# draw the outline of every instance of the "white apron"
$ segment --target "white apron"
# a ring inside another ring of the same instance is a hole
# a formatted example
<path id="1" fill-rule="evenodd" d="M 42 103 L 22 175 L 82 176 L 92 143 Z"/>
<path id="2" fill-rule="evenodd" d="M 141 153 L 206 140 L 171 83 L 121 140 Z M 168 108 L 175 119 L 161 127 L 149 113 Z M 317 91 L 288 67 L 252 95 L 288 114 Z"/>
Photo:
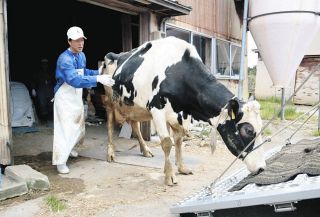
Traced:
<path id="1" fill-rule="evenodd" d="M 66 163 L 71 152 L 74 147 L 80 140 L 84 138 L 85 132 L 84 109 L 82 98 L 82 88 L 76 88 L 69 85 L 65 82 L 58 90 L 55 95 L 54 100 L 54 129 L 53 144 L 52 165 L 58 165 Z M 78 74 L 83 74 L 83 69 L 77 69 Z"/>

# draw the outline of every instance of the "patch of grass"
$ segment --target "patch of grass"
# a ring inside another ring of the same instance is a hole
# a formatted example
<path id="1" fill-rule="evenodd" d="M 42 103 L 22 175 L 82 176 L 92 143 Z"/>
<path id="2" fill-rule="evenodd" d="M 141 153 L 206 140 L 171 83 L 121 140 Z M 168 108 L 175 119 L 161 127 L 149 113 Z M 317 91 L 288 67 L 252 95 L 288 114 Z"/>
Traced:
<path id="1" fill-rule="evenodd" d="M 270 120 L 277 111 L 279 111 L 281 102 L 279 99 L 272 97 L 273 98 L 262 99 L 258 100 L 261 106 L 261 118 L 265 120 Z"/>
<path id="2" fill-rule="evenodd" d="M 281 107 L 281 101 L 280 99 L 275 97 L 271 97 L 271 98 L 262 99 L 258 100 L 261 106 L 261 118 L 264 120 L 269 120 L 276 114 L 278 119 L 280 118 L 280 114 L 279 114 Z M 286 120 L 293 120 L 300 116 L 300 115 L 304 113 L 301 112 L 298 112 L 292 103 L 286 104 L 284 116 Z"/>
<path id="3" fill-rule="evenodd" d="M 52 211 L 56 212 L 61 211 L 67 208 L 67 206 L 65 202 L 65 201 L 59 199 L 55 196 L 53 195 L 49 195 L 46 199 L 47 205 L 49 206 Z"/>
<path id="4" fill-rule="evenodd" d="M 271 135 L 271 130 L 267 128 L 264 130 L 264 135 L 268 136 Z"/>
<path id="5" fill-rule="evenodd" d="M 296 110 L 297 109 L 292 106 L 287 106 L 289 107 L 285 107 L 285 113 L 284 115 L 286 120 L 293 120 L 297 118 L 298 117 L 304 113 L 300 112 L 296 111 Z"/>

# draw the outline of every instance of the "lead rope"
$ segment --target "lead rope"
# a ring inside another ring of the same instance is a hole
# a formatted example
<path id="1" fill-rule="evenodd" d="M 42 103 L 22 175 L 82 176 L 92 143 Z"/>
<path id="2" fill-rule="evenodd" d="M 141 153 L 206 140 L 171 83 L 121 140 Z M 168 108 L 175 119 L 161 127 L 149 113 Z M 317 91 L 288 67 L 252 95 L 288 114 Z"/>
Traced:
<path id="1" fill-rule="evenodd" d="M 239 158 L 250 146 L 255 140 L 258 136 L 260 136 L 265 129 L 270 125 L 280 113 L 282 110 L 288 103 L 293 97 L 302 87 L 313 74 L 316 70 L 313 70 L 308 76 L 300 85 L 288 99 L 281 107 L 281 108 L 277 115 L 275 113 L 273 116 L 267 123 L 265 126 L 264 125 L 258 134 L 257 134 L 255 138 L 251 140 L 251 141 L 240 153 L 229 165 L 209 186 L 205 187 L 205 194 L 207 195 L 211 195 L 215 192 L 213 192 L 213 188 L 216 184 L 221 178 L 221 177 L 225 175 L 226 173 L 231 167 Z M 261 146 L 265 143 L 269 141 L 268 139 L 255 147 L 257 148 Z M 320 64 L 319 64 L 314 68 L 320 68 Z"/>

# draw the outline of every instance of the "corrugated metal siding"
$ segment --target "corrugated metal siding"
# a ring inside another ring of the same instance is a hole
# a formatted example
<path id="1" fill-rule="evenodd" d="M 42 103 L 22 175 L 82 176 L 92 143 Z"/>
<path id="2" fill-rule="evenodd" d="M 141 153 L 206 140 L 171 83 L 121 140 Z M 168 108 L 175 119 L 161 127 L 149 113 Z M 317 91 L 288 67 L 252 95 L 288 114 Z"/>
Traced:
<path id="1" fill-rule="evenodd" d="M 224 38 L 225 38 L 229 39 L 230 35 L 230 1 L 218 0 L 217 0 L 217 4 L 215 10 L 215 14 L 216 14 L 215 18 L 216 26 L 216 30 L 215 28 L 216 33 Z"/>
<path id="2" fill-rule="evenodd" d="M 320 62 L 320 57 L 305 57 L 301 63 L 297 71 L 296 78 L 295 89 L 299 87 L 306 78 L 308 77 L 311 72 L 313 72 L 313 74 L 309 79 L 295 95 L 293 99 L 294 103 L 297 104 L 309 105 L 313 105 L 318 102 L 319 98 L 319 86 Z"/>
<path id="3" fill-rule="evenodd" d="M 237 16 L 234 5 L 233 0 L 203 0 L 199 1 L 191 0 L 180 0 L 179 3 L 192 7 L 191 15 L 185 16 L 178 16 L 174 18 L 168 22 L 178 26 L 191 30 L 205 34 L 233 41 L 240 42 L 241 36 L 240 22 Z"/>

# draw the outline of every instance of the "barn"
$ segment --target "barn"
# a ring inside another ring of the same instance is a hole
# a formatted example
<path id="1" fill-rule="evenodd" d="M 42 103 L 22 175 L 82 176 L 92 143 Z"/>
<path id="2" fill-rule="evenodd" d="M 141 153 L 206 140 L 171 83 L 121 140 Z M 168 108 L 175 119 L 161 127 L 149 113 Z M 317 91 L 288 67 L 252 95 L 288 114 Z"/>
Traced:
<path id="1" fill-rule="evenodd" d="M 241 27 L 239 18 L 236 12 L 234 0 L 211 0 L 207 1 L 175 0 L 60 0 L 49 0 L 45 1 L 35 0 L 24 1 L 12 0 L 0 0 L 1 5 L 0 36 L 0 119 L 0 165 L 7 165 L 14 164 L 14 157 L 12 151 L 14 147 L 12 124 L 11 82 L 18 82 L 24 84 L 29 91 L 32 79 L 38 69 L 41 59 L 45 58 L 49 61 L 50 70 L 54 72 L 55 62 L 60 52 L 67 48 L 66 31 L 71 25 L 77 25 L 83 28 L 88 39 L 85 46 L 85 52 L 87 56 L 87 68 L 96 68 L 106 53 L 111 51 L 116 53 L 129 50 L 136 47 L 146 41 L 168 36 L 175 36 L 195 45 L 204 63 L 208 66 L 212 73 L 233 92 L 237 93 L 239 81 L 241 42 Z M 143 123 L 142 131 L 146 139 L 150 134 L 150 123 Z M 246 91 L 246 78 L 243 85 Z"/>

